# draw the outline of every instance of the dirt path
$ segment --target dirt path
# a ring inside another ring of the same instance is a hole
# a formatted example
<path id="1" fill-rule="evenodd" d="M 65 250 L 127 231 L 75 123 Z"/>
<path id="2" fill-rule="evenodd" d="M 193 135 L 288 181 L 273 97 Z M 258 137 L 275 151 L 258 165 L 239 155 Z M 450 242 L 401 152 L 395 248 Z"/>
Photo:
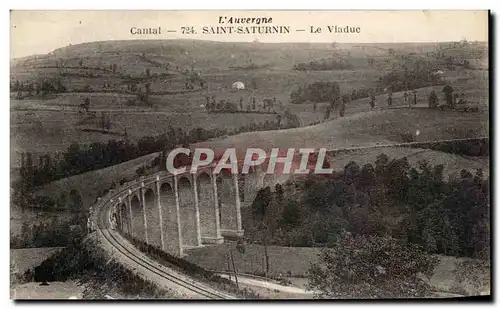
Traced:
<path id="1" fill-rule="evenodd" d="M 264 280 L 260 280 L 252 278 L 238 276 L 238 282 L 246 284 L 252 286 L 260 287 L 270 289 L 277 290 L 288 293 L 313 295 L 314 293 L 313 291 L 309 291 L 293 286 L 286 286 Z M 229 278 L 229 275 L 225 274 L 220 274 L 220 276 L 225 278 Z M 234 276 L 231 276 L 230 280 L 235 281 Z"/>

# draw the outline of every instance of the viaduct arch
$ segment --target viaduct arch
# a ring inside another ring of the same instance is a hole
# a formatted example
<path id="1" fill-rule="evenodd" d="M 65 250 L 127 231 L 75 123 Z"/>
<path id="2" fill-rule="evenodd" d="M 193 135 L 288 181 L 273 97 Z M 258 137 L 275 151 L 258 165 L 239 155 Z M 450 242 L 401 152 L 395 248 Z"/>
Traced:
<path id="1" fill-rule="evenodd" d="M 260 170 L 252 169 L 250 173 L 245 175 L 239 175 L 224 171 L 218 174 L 213 174 L 212 167 L 206 167 L 198 170 L 196 174 L 186 173 L 175 175 L 162 171 L 125 184 L 117 189 L 118 197 L 114 205 L 111 218 L 115 222 L 114 226 L 121 231 L 171 254 L 182 256 L 187 249 L 210 244 L 218 244 L 223 243 L 225 238 L 235 238 L 243 236 L 241 217 L 241 207 L 250 204 L 256 196 L 256 192 L 262 187 L 264 175 Z"/>

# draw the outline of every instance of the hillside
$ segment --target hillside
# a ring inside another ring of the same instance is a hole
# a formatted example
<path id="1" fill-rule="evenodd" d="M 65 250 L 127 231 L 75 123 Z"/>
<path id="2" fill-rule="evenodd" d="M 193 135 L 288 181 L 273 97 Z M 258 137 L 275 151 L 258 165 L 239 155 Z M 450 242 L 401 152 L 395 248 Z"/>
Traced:
<path id="1" fill-rule="evenodd" d="M 84 207 L 89 207 L 94 203 L 100 192 L 110 188 L 113 183 L 118 184 L 123 177 L 129 180 L 137 178 L 136 169 L 149 163 L 159 154 L 153 153 L 148 155 L 116 165 L 102 169 L 81 174 L 51 182 L 38 190 L 36 195 L 57 196 L 62 192 L 68 192 L 72 189 L 76 188 L 81 194 Z"/>
<path id="2" fill-rule="evenodd" d="M 360 77 L 365 80 L 402 64 L 407 59 L 419 59 L 431 56 L 437 48 L 443 55 L 437 61 L 451 55 L 459 61 L 466 59 L 473 61 L 487 57 L 487 45 L 480 43 L 458 48 L 446 47 L 447 43 L 437 44 L 420 44 L 412 43 L 390 44 L 337 44 L 334 48 L 330 43 L 230 43 L 195 40 L 128 40 L 126 41 L 113 41 L 95 42 L 73 45 L 57 49 L 46 55 L 31 56 L 11 61 L 11 74 L 14 79 L 26 80 L 59 75 L 63 71 L 65 76 L 72 76 L 72 83 L 62 82 L 69 87 L 86 84 L 97 86 L 96 82 L 124 83 L 131 77 L 144 76 L 146 69 L 150 70 L 151 77 L 157 75 L 172 82 L 169 91 L 180 90 L 182 73 L 186 70 L 194 70 L 202 74 L 212 75 L 220 81 L 230 77 L 234 80 L 241 79 L 246 83 L 250 83 L 250 79 L 258 79 L 261 72 L 275 71 L 275 77 L 270 81 L 274 84 L 279 83 L 279 72 L 286 71 L 293 75 L 330 75 L 331 71 L 321 72 L 296 72 L 291 70 L 295 64 L 330 58 L 348 61 L 355 70 L 367 70 L 368 76 L 357 75 L 351 83 Z M 345 81 L 353 70 L 344 70 L 348 75 L 338 80 Z M 155 82 L 152 87 L 158 90 L 162 87 Z"/>
<path id="3" fill-rule="evenodd" d="M 231 43 L 185 40 L 131 40 L 86 43 L 64 47 L 45 55 L 32 56 L 11 60 L 11 86 L 23 85 L 22 90 L 11 92 L 11 164 L 18 167 L 20 152 L 31 152 L 36 156 L 64 151 L 73 141 L 86 145 L 98 141 L 120 140 L 126 132 L 129 139 L 136 141 L 142 137 L 164 133 L 170 126 L 189 130 L 198 127 L 210 129 L 221 128 L 232 130 L 255 123 L 260 124 L 277 120 L 273 114 L 264 114 L 207 114 L 205 106 L 208 96 L 217 101 L 242 102 L 245 107 L 255 100 L 258 104 L 266 99 L 275 98 L 278 104 L 272 109 L 279 114 L 287 109 L 298 116 L 302 125 L 316 123 L 322 119 L 328 102 L 320 102 L 316 111 L 310 104 L 290 104 L 290 94 L 299 87 L 312 82 L 338 82 L 342 93 L 349 93 L 354 89 L 367 89 L 376 86 L 378 78 L 394 68 L 399 68 L 407 61 L 427 60 L 439 63 L 443 57 L 450 55 L 458 59 L 487 59 L 487 45 L 483 43 L 451 48 L 451 43 L 429 44 L 336 44 L 285 43 L 281 44 L 259 43 Z M 442 78 L 455 88 L 480 101 L 484 106 L 488 106 L 488 73 L 483 67 L 467 69 L 457 66 L 457 70 L 446 70 Z M 305 71 L 293 71 L 293 64 L 313 61 L 326 58 L 343 59 L 353 65 L 353 70 Z M 349 102 L 346 114 L 369 111 L 368 97 Z M 46 80 L 65 90 L 46 93 L 29 88 L 42 86 Z M 110 117 L 111 134 L 99 133 L 101 117 Z M 430 87 L 419 90 L 418 99 L 424 103 L 430 91 Z M 386 94 L 377 95 L 377 106 L 385 106 Z M 244 82 L 245 89 L 237 90 L 230 87 L 236 81 Z M 402 92 L 394 93 L 395 102 L 402 101 Z M 82 110 L 82 104 L 89 101 L 88 111 Z M 441 97 L 442 86 L 435 87 Z M 149 92 L 147 99 L 142 95 Z M 437 59 L 436 50 L 441 54 Z"/>
<path id="4" fill-rule="evenodd" d="M 353 114 L 316 125 L 292 129 L 276 131 L 252 132 L 227 137 L 223 139 L 212 140 L 195 144 L 193 147 L 210 147 L 218 153 L 230 147 L 243 150 L 253 147 L 259 147 L 265 149 L 278 148 L 282 149 L 295 148 L 325 148 L 330 150 L 351 147 L 364 147 L 385 144 L 399 143 L 403 142 L 406 135 L 412 136 L 414 141 L 433 141 L 451 139 L 484 137 L 489 136 L 487 118 L 487 114 L 477 113 L 465 113 L 454 111 L 442 111 L 419 108 L 409 109 L 394 109 L 371 111 Z"/>
<path id="5" fill-rule="evenodd" d="M 461 48 L 449 48 L 450 43 L 380 43 L 374 44 L 364 43 L 339 43 L 334 47 L 329 43 L 247 43 L 243 42 L 227 43 L 213 41 L 193 40 L 124 40 L 122 41 L 108 41 L 94 42 L 72 45 L 57 49 L 48 55 L 31 56 L 13 60 L 14 64 L 19 65 L 26 63 L 38 61 L 48 61 L 55 58 L 66 58 L 79 56 L 90 57 L 104 51 L 111 57 L 122 54 L 147 53 L 165 55 L 167 60 L 176 62 L 180 65 L 190 65 L 189 60 L 196 59 L 199 64 L 205 66 L 237 66 L 247 64 L 244 59 L 254 57 L 255 65 L 283 63 L 290 63 L 293 56 L 295 62 L 307 61 L 333 55 L 331 51 L 335 51 L 340 55 L 345 55 L 346 51 L 350 51 L 352 57 L 360 57 L 368 55 L 379 56 L 386 56 L 389 49 L 394 50 L 395 54 L 404 53 L 423 53 L 432 52 L 437 48 L 453 52 Z M 468 46 L 469 53 L 478 50 L 484 53 L 487 44 L 482 42 Z"/>

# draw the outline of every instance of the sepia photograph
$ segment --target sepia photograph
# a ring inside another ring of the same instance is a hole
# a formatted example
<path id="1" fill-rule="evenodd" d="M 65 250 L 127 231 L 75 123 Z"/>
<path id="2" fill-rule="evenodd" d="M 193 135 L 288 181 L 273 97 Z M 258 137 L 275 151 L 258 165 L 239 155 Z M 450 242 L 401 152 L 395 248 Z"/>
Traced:
<path id="1" fill-rule="evenodd" d="M 221 11 L 11 10 L 10 15 L 10 296 L 11 300 L 374 300 L 492 300 L 491 281 L 490 82 L 489 10 L 306 11 L 302 10 Z"/>

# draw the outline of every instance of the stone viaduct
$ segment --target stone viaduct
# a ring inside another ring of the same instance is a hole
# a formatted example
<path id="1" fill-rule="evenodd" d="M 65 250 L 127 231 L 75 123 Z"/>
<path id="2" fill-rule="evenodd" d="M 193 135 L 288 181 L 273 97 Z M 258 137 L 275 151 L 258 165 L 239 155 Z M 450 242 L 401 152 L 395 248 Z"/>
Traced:
<path id="1" fill-rule="evenodd" d="M 186 249 L 203 246 L 205 244 L 218 244 L 223 243 L 225 238 L 235 238 L 243 236 L 241 213 L 241 208 L 251 205 L 259 190 L 269 186 L 273 190 L 275 185 L 294 178 L 293 174 L 285 175 L 266 174 L 262 166 L 251 167 L 248 174 L 233 174 L 225 172 L 214 174 L 212 166 L 199 168 L 195 174 L 191 174 L 188 168 L 185 173 L 176 175 L 163 171 L 142 178 L 119 188 L 115 199 L 111 200 L 112 204 L 111 220 L 120 231 L 142 240 L 167 252 L 181 257 Z M 399 147 L 418 147 L 427 148 L 430 142 L 412 142 L 359 147 L 354 147 L 331 150 L 326 153 L 331 157 L 341 154 L 346 154 L 364 149 Z M 440 143 L 453 143 L 464 140 L 477 140 L 483 143 L 487 143 L 487 137 L 478 139 L 464 139 L 440 141 Z"/>
<path id="2" fill-rule="evenodd" d="M 186 173 L 175 175 L 162 171 L 152 175 L 143 177 L 131 185 L 116 189 L 118 198 L 112 200 L 111 219 L 117 229 L 173 255 L 183 256 L 186 249 L 198 247 L 207 244 L 220 244 L 224 242 L 224 238 L 235 238 L 243 236 L 241 216 L 241 208 L 252 204 L 259 189 L 269 186 L 273 187 L 277 179 L 272 175 L 267 174 L 260 168 L 252 168 L 248 174 L 232 174 L 228 171 L 213 175 L 213 167 L 201 168 L 194 174 L 189 173 L 189 168 Z"/>

